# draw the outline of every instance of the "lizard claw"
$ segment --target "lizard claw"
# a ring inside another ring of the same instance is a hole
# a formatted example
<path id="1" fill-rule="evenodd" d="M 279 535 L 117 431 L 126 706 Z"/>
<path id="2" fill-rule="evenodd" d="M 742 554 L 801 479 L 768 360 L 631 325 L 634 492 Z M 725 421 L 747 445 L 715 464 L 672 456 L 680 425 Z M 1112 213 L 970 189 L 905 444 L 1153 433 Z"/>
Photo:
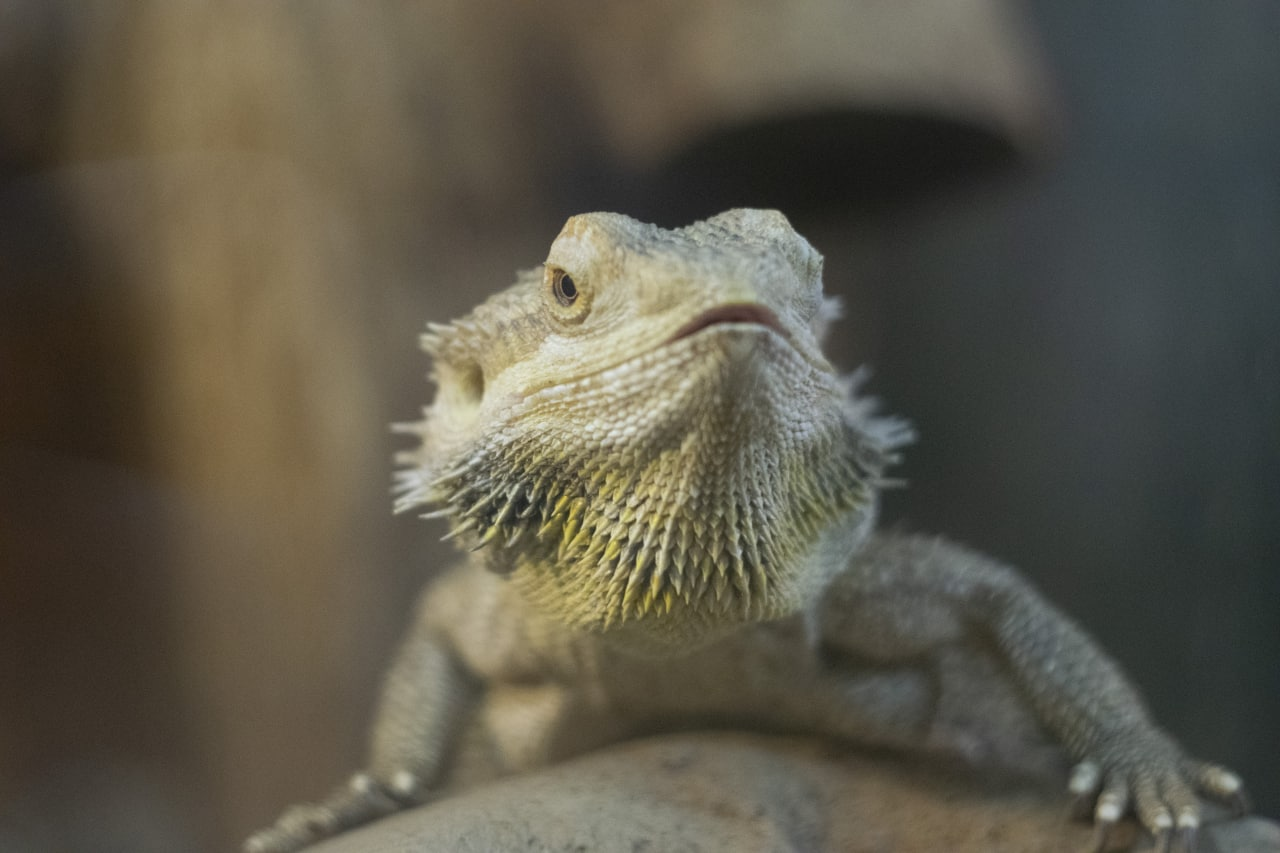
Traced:
<path id="1" fill-rule="evenodd" d="M 287 809 L 273 825 L 254 834 L 243 845 L 243 853 L 289 853 L 349 829 L 402 809 L 417 802 L 419 793 L 416 777 L 403 772 L 397 774 L 389 785 L 380 783 L 367 773 L 357 773 L 348 783 L 320 802 L 297 805 Z"/>
<path id="2" fill-rule="evenodd" d="M 1117 824 L 1130 810 L 1154 839 L 1154 849 L 1160 853 L 1194 853 L 1201 820 L 1199 795 L 1228 804 L 1238 816 L 1247 810 L 1248 803 L 1238 776 L 1222 767 L 1184 759 L 1177 746 L 1156 731 L 1139 735 L 1116 747 L 1101 750 L 1110 758 L 1088 758 L 1074 766 L 1068 786 L 1076 816 L 1086 816 L 1091 812 L 1096 827 L 1092 844 L 1095 853 L 1108 849 L 1112 842 Z"/>
<path id="3" fill-rule="evenodd" d="M 1068 790 L 1072 797 L 1072 817 L 1079 820 L 1087 820 L 1093 811 L 1094 804 L 1097 798 L 1102 779 L 1101 770 L 1097 763 L 1092 761 L 1082 761 L 1074 767 L 1068 784 Z"/>
<path id="4" fill-rule="evenodd" d="M 1129 809 L 1131 795 L 1129 786 L 1123 777 L 1113 773 L 1107 777 L 1104 784 L 1100 766 L 1094 762 L 1084 762 L 1072 777 L 1072 791 L 1078 790 L 1077 809 L 1087 815 L 1089 811 L 1089 801 L 1093 800 L 1092 812 L 1095 824 L 1093 847 L 1094 851 L 1102 851 L 1108 848 L 1116 826 Z"/>

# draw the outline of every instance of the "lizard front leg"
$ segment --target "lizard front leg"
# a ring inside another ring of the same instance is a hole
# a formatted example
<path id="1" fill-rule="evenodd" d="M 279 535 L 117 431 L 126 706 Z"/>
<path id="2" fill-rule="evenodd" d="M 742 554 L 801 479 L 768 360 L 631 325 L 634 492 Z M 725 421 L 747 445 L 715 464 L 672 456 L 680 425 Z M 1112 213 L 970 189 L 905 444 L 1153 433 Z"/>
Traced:
<path id="1" fill-rule="evenodd" d="M 1167 850 L 1176 836 L 1190 850 L 1201 819 L 1200 794 L 1244 810 L 1245 800 L 1240 778 L 1224 768 L 1189 759 L 1172 739 L 1152 722 L 1143 701 L 1115 664 L 1079 627 L 1049 604 L 1012 570 L 993 560 L 937 538 L 880 535 L 873 538 L 829 590 L 823 606 L 824 635 L 834 631 L 844 643 L 881 659 L 925 653 L 928 646 L 977 639 L 994 648 L 1021 694 L 1048 731 L 1063 743 L 1077 764 L 1068 786 L 1079 802 L 1091 807 L 1098 829 L 1096 844 L 1103 849 L 1114 826 L 1130 809 L 1156 838 L 1159 850 Z"/>
<path id="2" fill-rule="evenodd" d="M 478 686 L 426 619 L 420 617 L 404 642 L 386 679 L 372 734 L 369 766 L 321 801 L 290 807 L 273 825 L 253 835 L 244 844 L 245 853 L 287 853 L 424 801 L 431 788 L 440 782 L 459 732 L 478 696 Z"/>

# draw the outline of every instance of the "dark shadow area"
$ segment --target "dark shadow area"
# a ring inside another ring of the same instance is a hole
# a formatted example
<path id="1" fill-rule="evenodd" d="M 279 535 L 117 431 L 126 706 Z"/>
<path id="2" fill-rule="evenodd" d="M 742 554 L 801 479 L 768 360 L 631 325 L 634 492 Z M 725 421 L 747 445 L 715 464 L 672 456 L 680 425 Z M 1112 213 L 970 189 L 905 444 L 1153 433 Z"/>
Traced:
<path id="1" fill-rule="evenodd" d="M 908 206 L 932 195 L 989 179 L 1019 164 L 1019 153 L 1009 138 L 979 125 L 929 114 L 870 108 L 790 116 L 765 117 L 758 121 L 725 127 L 695 140 L 643 182 L 650 195 L 647 211 L 641 198 L 639 216 L 668 219 L 659 224 L 675 226 L 737 206 L 773 207 L 795 216 L 872 213 L 893 207 Z"/>

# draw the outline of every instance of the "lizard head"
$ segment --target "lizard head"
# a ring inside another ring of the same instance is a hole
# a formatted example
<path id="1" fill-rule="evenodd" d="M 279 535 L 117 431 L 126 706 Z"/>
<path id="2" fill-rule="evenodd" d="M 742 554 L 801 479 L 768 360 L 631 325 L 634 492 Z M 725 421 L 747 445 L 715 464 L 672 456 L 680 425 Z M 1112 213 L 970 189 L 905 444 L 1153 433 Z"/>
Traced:
<path id="1" fill-rule="evenodd" d="M 402 456 L 400 510 L 430 505 L 451 521 L 450 535 L 481 551 L 489 568 L 507 574 L 534 606 L 563 623 L 608 634 L 639 649 L 695 646 L 744 622 L 786 616 L 810 605 L 871 523 L 881 473 L 910 434 L 899 421 L 875 417 L 869 402 L 854 395 L 856 381 L 839 377 L 821 352 L 821 336 L 837 310 L 821 291 L 821 256 L 775 211 L 735 210 L 671 231 L 611 213 L 573 216 L 553 243 L 545 263 L 453 324 L 430 326 L 423 345 L 434 357 L 435 400 L 410 430 L 422 436 L 421 447 Z"/>

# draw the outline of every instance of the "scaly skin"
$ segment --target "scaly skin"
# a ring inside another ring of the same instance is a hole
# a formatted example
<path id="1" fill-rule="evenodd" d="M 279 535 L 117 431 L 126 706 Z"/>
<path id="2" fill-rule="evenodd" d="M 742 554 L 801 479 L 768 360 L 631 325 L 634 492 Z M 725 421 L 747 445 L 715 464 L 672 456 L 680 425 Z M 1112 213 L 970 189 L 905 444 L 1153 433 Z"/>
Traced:
<path id="1" fill-rule="evenodd" d="M 1069 788 L 1097 821 L 1099 850 L 1117 821 L 1131 810 L 1162 846 L 1193 847 L 1202 794 L 1243 807 L 1241 781 L 1226 769 L 1190 760 L 1151 720 L 1134 688 L 1088 637 L 1005 566 L 940 539 L 871 533 L 878 493 L 910 430 L 856 395 L 856 379 L 838 377 L 819 346 L 835 308 L 821 293 L 821 256 L 776 211 L 735 210 L 672 232 L 610 213 L 573 216 L 552 245 L 547 262 L 451 325 L 431 326 L 423 345 L 434 357 L 435 401 L 415 425 L 422 446 L 404 456 L 398 510 L 430 507 L 471 556 L 432 585 L 385 685 L 368 768 L 320 803 L 295 807 L 245 844 L 252 853 L 286 852 L 430 798 L 438 790 L 541 765 L 642 732 L 723 721 L 959 755 L 981 762 L 1026 761 L 1045 730 L 1077 761 Z"/>

